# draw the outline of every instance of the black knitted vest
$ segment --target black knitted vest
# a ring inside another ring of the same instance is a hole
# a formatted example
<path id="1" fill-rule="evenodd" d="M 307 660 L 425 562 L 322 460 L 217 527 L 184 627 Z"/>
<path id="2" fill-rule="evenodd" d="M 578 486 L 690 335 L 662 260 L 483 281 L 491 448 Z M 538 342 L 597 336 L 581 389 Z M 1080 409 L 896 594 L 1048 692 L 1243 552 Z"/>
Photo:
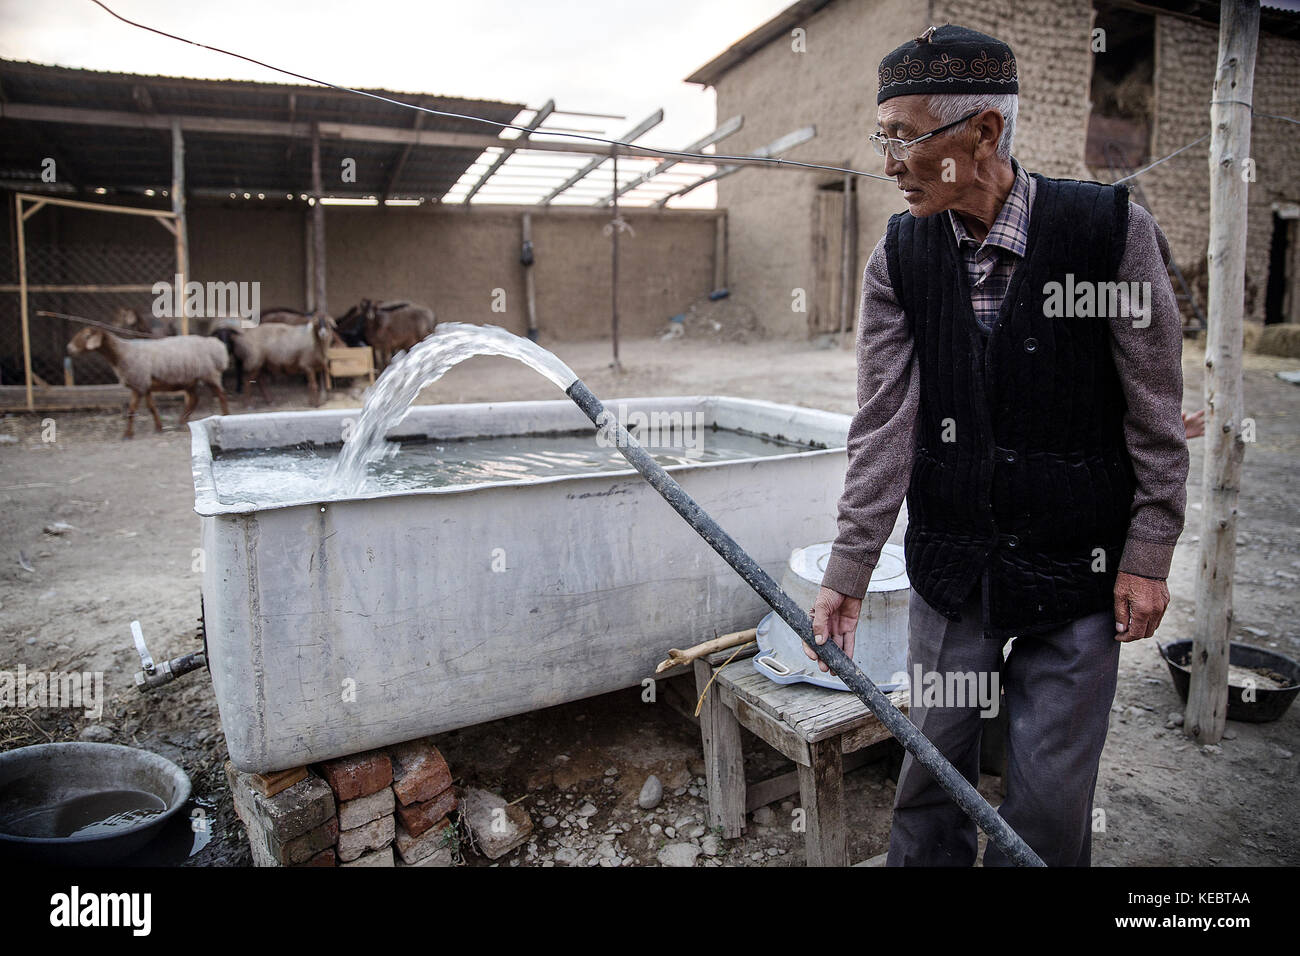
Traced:
<path id="1" fill-rule="evenodd" d="M 1002 639 L 1052 630 L 1079 617 L 1113 607 L 1113 586 L 1129 523 L 1135 480 L 1122 429 L 1126 403 L 1111 353 L 1110 317 L 1048 316 L 1049 283 L 1060 282 L 1064 291 L 1114 280 L 1127 241 L 1128 188 L 1036 176 L 1025 257 L 1017 266 L 987 342 L 973 313 L 968 279 L 947 214 L 918 219 L 905 212 L 890 218 L 886 239 L 890 280 L 909 323 L 918 364 L 921 396 L 915 455 L 907 497 L 906 564 L 912 586 L 930 605 L 953 621 L 975 585 L 982 584 L 984 637 Z"/>

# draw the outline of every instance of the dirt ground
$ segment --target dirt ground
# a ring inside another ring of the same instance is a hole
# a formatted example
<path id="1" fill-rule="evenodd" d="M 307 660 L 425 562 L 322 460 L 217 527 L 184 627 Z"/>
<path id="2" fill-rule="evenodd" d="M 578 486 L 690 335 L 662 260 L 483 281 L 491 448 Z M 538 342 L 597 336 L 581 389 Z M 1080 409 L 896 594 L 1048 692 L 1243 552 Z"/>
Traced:
<path id="1" fill-rule="evenodd" d="M 158 436 L 145 415 L 132 442 L 120 441 L 124 417 L 118 412 L 4 416 L 0 431 L 0 669 L 104 671 L 106 685 L 101 737 L 158 751 L 187 769 L 213 820 L 211 840 L 187 861 L 194 865 L 249 864 L 247 840 L 234 817 L 221 766 L 227 755 L 210 680 L 201 670 L 145 697 L 133 688 L 139 663 L 128 626 L 137 619 L 156 659 L 197 650 L 200 577 L 191 567 L 199 533 L 189 466 L 189 432 L 176 426 L 179 405 L 163 404 L 165 431 Z M 511 800 L 524 796 L 536 828 L 533 843 L 499 862 L 504 865 L 653 865 L 663 844 L 686 839 L 707 821 L 698 730 L 670 707 L 642 705 L 638 688 L 440 735 L 437 739 L 460 783 L 491 788 Z M 1183 709 L 1153 640 L 1122 647 L 1120 680 L 1096 796 L 1106 827 L 1093 838 L 1095 865 L 1300 865 L 1300 815 L 1297 781 L 1300 706 L 1272 724 L 1233 723 L 1218 747 L 1198 748 L 1168 718 Z M 1257 421 L 1258 442 L 1247 447 L 1241 501 L 1235 589 L 1234 639 L 1300 658 L 1300 626 L 1294 617 L 1300 572 L 1300 478 L 1300 389 L 1274 375 L 1300 362 L 1250 355 L 1245 378 L 1247 413 Z M 707 393 L 760 398 L 849 413 L 855 408 L 853 355 L 848 351 L 782 340 L 740 345 L 681 338 L 623 342 L 621 374 L 610 369 L 608 343 L 569 343 L 556 350 L 602 398 Z M 480 358 L 457 368 L 420 398 L 428 403 L 557 398 L 551 384 L 509 360 Z M 893 759 L 885 747 L 880 759 L 846 775 L 850 855 L 857 862 L 887 849 Z M 740 840 L 715 842 L 696 865 L 803 865 L 802 837 L 787 824 L 798 796 L 759 812 Z M 1169 581 L 1173 602 L 1157 637 L 1162 641 L 1192 637 L 1203 440 L 1192 440 L 1188 517 Z M 91 723 L 80 711 L 0 709 L 0 749 L 77 738 Z M 792 767 L 746 735 L 747 775 L 755 780 Z M 1190 343 L 1184 355 L 1185 410 L 1200 407 L 1203 355 Z M 650 813 L 636 808 L 637 793 L 650 772 L 665 782 L 664 803 Z M 306 408 L 304 387 L 284 385 L 273 389 L 279 408 Z M 359 390 L 337 390 L 330 406 L 358 405 Z M 980 789 L 997 802 L 998 780 L 986 776 Z M 73 526 L 57 536 L 43 531 L 57 521 Z M 205 399 L 200 416 L 216 410 Z"/>

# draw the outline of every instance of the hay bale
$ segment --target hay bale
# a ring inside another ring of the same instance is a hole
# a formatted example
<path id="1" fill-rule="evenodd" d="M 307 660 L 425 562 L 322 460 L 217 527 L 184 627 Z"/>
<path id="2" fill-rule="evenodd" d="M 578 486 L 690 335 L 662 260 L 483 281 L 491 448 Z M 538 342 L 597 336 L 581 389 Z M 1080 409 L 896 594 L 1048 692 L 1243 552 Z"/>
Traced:
<path id="1" fill-rule="evenodd" d="M 1256 351 L 1260 337 L 1264 329 L 1264 323 L 1245 320 L 1243 322 L 1243 348 L 1245 352 L 1251 352 Z"/>
<path id="2" fill-rule="evenodd" d="M 1265 327 L 1262 323 L 1248 320 L 1243 320 L 1243 352 L 1258 352 L 1258 343 Z M 1204 347 L 1206 340 L 1206 332 L 1202 330 L 1194 334 L 1193 339 L 1199 346 Z"/>
<path id="3" fill-rule="evenodd" d="M 1292 323 L 1284 323 L 1264 326 L 1258 337 L 1255 349 L 1256 353 L 1292 358 L 1300 358 L 1300 324 Z"/>

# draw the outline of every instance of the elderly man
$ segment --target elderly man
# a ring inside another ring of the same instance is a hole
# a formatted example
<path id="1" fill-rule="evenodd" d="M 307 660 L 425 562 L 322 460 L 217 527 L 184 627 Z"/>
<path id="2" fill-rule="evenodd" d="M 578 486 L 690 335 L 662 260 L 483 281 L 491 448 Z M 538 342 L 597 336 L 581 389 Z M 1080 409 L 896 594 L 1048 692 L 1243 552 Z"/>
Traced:
<path id="1" fill-rule="evenodd" d="M 889 54 L 880 64 L 876 145 L 910 210 L 892 217 L 865 270 L 857 338 L 858 404 L 848 439 L 849 460 L 836 540 L 814 611 L 814 633 L 852 651 L 861 600 L 906 491 L 909 512 L 904 551 L 911 585 L 908 673 L 997 675 L 1009 714 L 1006 796 L 999 812 L 1049 865 L 1089 865 L 1094 792 L 1117 676 L 1120 643 L 1153 635 L 1170 600 L 1165 581 L 1183 522 L 1188 456 L 1182 421 L 1181 322 L 1167 274 L 1168 244 L 1149 213 L 1129 201 L 1126 187 L 1029 175 L 1011 155 L 1019 91 L 1014 54 L 1002 41 L 958 26 L 934 27 Z M 888 865 L 969 865 L 977 858 L 977 828 L 908 754 L 897 782 Z M 914 688 L 910 717 L 973 785 L 978 779 L 982 711 L 973 699 L 931 699 Z M 1008 859 L 990 843 L 983 864 L 1006 865 Z"/>

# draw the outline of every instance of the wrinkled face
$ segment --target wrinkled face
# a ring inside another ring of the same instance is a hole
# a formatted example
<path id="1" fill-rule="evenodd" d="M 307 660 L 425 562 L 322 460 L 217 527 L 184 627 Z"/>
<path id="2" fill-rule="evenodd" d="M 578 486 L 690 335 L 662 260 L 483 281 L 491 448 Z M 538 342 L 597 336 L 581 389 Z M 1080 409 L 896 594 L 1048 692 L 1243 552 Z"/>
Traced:
<path id="1" fill-rule="evenodd" d="M 973 179 L 973 149 L 976 137 L 965 125 L 910 147 L 908 159 L 900 161 L 887 154 L 885 158 L 885 174 L 896 179 L 913 216 L 921 218 L 952 208 Z M 878 106 L 877 123 L 886 136 L 911 141 L 945 124 L 929 112 L 923 95 L 908 95 L 890 98 Z"/>

